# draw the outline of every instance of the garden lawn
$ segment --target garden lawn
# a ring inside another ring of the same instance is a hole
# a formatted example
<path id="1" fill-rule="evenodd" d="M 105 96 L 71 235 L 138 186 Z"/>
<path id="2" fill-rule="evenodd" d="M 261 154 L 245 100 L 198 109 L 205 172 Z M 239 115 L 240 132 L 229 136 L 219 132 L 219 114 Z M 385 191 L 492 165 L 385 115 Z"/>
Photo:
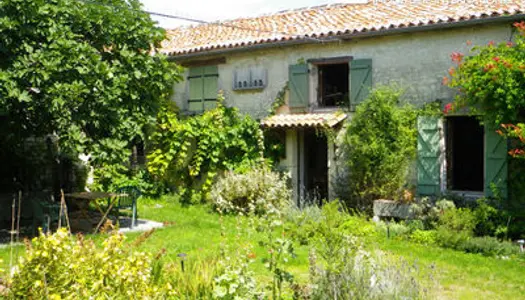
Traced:
<path id="1" fill-rule="evenodd" d="M 197 261 L 205 260 L 212 264 L 219 253 L 221 243 L 232 250 L 239 249 L 239 245 L 250 243 L 255 247 L 256 261 L 251 265 L 259 281 L 266 282 L 271 279 L 261 260 L 268 252 L 257 244 L 264 237 L 253 230 L 248 230 L 250 218 L 221 217 L 211 211 L 209 207 L 200 205 L 183 207 L 171 198 L 167 198 L 163 201 L 141 200 L 139 204 L 139 218 L 149 219 L 164 222 L 167 227 L 157 230 L 140 245 L 141 249 L 155 254 L 165 248 L 166 253 L 162 260 L 166 262 L 181 263 L 178 254 L 186 253 L 186 265 Z M 382 249 L 404 258 L 410 262 L 417 262 L 418 266 L 425 267 L 435 263 L 436 269 L 433 273 L 439 281 L 439 286 L 436 290 L 437 298 L 450 299 L 520 299 L 525 293 L 525 260 L 505 260 L 464 253 L 452 250 L 413 244 L 402 240 L 379 238 L 367 242 L 369 247 Z M 308 250 L 306 246 L 296 248 L 297 257 L 286 264 L 289 270 L 294 274 L 297 281 L 306 282 L 308 275 Z M 0 259 L 4 260 L 0 268 L 8 269 L 9 260 L 9 248 L 1 248 Z M 132 241 L 142 233 L 128 233 L 129 240 Z M 428 276 L 423 273 L 423 280 L 428 280 Z M 19 254 L 24 252 L 19 248 Z"/>

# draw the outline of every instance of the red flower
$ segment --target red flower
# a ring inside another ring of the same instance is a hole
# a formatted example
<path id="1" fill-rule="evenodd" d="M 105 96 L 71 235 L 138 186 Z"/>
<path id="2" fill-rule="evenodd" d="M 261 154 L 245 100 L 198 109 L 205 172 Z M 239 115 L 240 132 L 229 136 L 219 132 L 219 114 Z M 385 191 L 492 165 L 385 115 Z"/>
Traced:
<path id="1" fill-rule="evenodd" d="M 447 114 L 453 110 L 453 108 L 452 103 L 449 103 L 445 105 L 444 110 L 443 109 L 444 114 Z"/>
<path id="2" fill-rule="evenodd" d="M 519 29 L 517 30 L 525 31 L 525 21 L 520 21 L 522 22 L 515 22 L 513 25 L 517 28 Z"/>
<path id="3" fill-rule="evenodd" d="M 468 46 L 472 45 L 472 41 L 471 40 L 467 40 L 466 43 Z"/>
<path id="4" fill-rule="evenodd" d="M 493 57 L 493 59 L 495 62 L 499 62 L 500 60 L 501 59 L 497 56 Z"/>
<path id="5" fill-rule="evenodd" d="M 442 85 L 448 85 L 450 81 L 448 77 L 446 76 L 444 76 L 442 80 Z"/>
<path id="6" fill-rule="evenodd" d="M 450 67 L 448 71 L 449 75 L 453 76 L 454 75 L 456 70 L 454 69 L 456 68 Z"/>
<path id="7" fill-rule="evenodd" d="M 508 46 L 506 47 L 510 47 L 514 46 L 514 43 L 512 41 L 508 41 L 506 45 Z"/>
<path id="8" fill-rule="evenodd" d="M 511 149 L 508 153 L 512 156 L 514 157 L 519 156 L 523 156 L 525 153 L 525 151 L 521 149 Z"/>
<path id="9" fill-rule="evenodd" d="M 451 55 L 451 57 L 452 61 L 459 64 L 462 61 L 464 54 L 463 54 L 459 52 L 453 52 Z"/>
<path id="10" fill-rule="evenodd" d="M 494 46 L 495 44 L 496 43 L 492 40 L 488 42 L 488 46 Z"/>

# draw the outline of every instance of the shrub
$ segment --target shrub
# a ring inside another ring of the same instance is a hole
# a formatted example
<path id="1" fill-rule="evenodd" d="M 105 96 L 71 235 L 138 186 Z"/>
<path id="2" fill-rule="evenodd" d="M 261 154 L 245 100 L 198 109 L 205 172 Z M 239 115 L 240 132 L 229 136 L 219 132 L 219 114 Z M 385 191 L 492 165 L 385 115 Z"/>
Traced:
<path id="1" fill-rule="evenodd" d="M 348 233 L 354 236 L 359 237 L 372 237 L 377 236 L 377 232 L 375 224 L 374 224 L 368 220 L 363 216 L 359 215 L 351 215 L 353 216 L 348 216 L 344 223 L 342 224 L 342 228 Z"/>
<path id="2" fill-rule="evenodd" d="M 266 213 L 271 205 L 278 209 L 283 207 L 291 201 L 291 194 L 287 183 L 287 179 L 279 173 L 273 172 L 266 167 L 249 170 L 247 173 L 241 174 L 233 172 L 226 172 L 212 187 L 211 194 L 211 198 L 216 209 L 224 213 L 254 213 L 260 215 Z"/>
<path id="3" fill-rule="evenodd" d="M 477 201 L 477 204 L 473 212 L 476 218 L 476 226 L 474 231 L 477 236 L 493 236 L 502 238 L 506 237 L 508 232 L 507 223 L 509 217 L 507 213 L 492 206 L 487 199 L 482 198 Z"/>
<path id="4" fill-rule="evenodd" d="M 314 251 L 310 255 L 310 279 L 312 289 L 310 299 L 426 299 L 427 290 L 419 281 L 421 269 L 416 265 L 411 265 L 404 261 L 382 252 L 356 251 L 350 241 L 349 249 L 343 248 L 338 257 L 340 263 L 334 268 L 329 268 L 317 263 L 317 258 Z"/>
<path id="5" fill-rule="evenodd" d="M 345 134 L 343 149 L 348 169 L 348 180 L 345 185 L 349 187 L 349 198 L 347 202 L 350 207 L 369 208 L 373 200 L 380 199 L 389 199 L 396 198 L 401 199 L 402 188 L 406 183 L 408 172 L 416 153 L 416 112 L 410 105 L 399 106 L 401 91 L 386 87 L 382 87 L 375 90 L 370 94 L 369 98 L 359 105 Z"/>
<path id="6" fill-rule="evenodd" d="M 8 292 L 8 297 L 13 298 L 46 299 L 74 299 L 78 298 L 109 299 L 143 299 L 162 298 L 172 294 L 172 290 L 169 285 L 165 288 L 154 284 L 152 276 L 152 260 L 147 254 L 131 250 L 129 246 L 124 244 L 124 236 L 119 234 L 112 234 L 103 243 L 102 247 L 97 247 L 92 240 L 84 240 L 82 236 L 74 238 L 64 229 L 60 229 L 53 235 L 41 235 L 28 244 L 25 256 L 21 258 L 9 282 L 10 288 Z"/>
<path id="7" fill-rule="evenodd" d="M 407 236 L 410 231 L 410 228 L 403 223 L 402 222 L 398 223 L 394 222 L 382 222 L 384 221 L 377 223 L 377 228 L 378 232 L 385 236 L 394 237 L 400 237 Z"/>
<path id="8" fill-rule="evenodd" d="M 179 263 L 180 262 L 172 262 L 160 266 L 158 272 L 158 281 L 165 284 L 168 283 L 173 286 L 178 299 L 211 299 L 213 294 L 215 278 L 220 275 L 223 271 L 222 265 L 218 264 L 216 259 L 212 259 L 210 260 L 197 260 L 191 263 L 186 262 L 184 271 L 183 272 Z"/>
<path id="9" fill-rule="evenodd" d="M 445 248 L 450 248 L 460 250 L 462 245 L 472 236 L 471 233 L 464 231 L 454 231 L 447 228 L 443 226 L 439 226 L 436 231 L 436 240 L 437 244 Z"/>
<path id="10" fill-rule="evenodd" d="M 259 292 L 257 288 L 257 284 L 253 273 L 249 268 L 249 264 L 254 261 L 255 255 L 252 248 L 250 246 L 239 248 L 228 256 L 223 257 L 219 262 L 220 271 L 214 279 L 213 296 L 214 299 L 255 299 Z"/>
<path id="11" fill-rule="evenodd" d="M 460 246 L 461 250 L 462 250 L 468 253 L 477 253 L 482 254 L 488 256 L 506 256 L 516 254 L 520 251 L 518 246 L 510 242 L 504 241 L 499 241 L 497 238 L 485 236 L 486 237 L 477 237 L 471 238 L 467 240 Z"/>
<path id="12" fill-rule="evenodd" d="M 301 209 L 294 205 L 290 205 L 285 211 L 284 217 L 286 222 L 286 231 L 293 240 L 301 245 L 306 245 L 310 243 L 316 232 L 316 228 L 317 224 L 322 218 L 322 213 L 321 209 L 317 206 L 307 206 Z"/>
<path id="13" fill-rule="evenodd" d="M 439 200 L 434 203 L 427 197 L 423 197 L 418 201 L 412 204 L 410 208 L 414 216 L 415 220 L 421 221 L 425 229 L 433 229 L 437 226 L 440 216 L 447 210 L 456 208 L 454 202 L 446 199 Z"/>
<path id="14" fill-rule="evenodd" d="M 472 235 L 473 231 L 476 226 L 476 217 L 470 209 L 466 208 L 455 208 L 453 209 L 449 209 L 444 211 L 441 215 L 438 222 L 439 226 L 452 231 L 459 232 L 464 232 L 468 234 L 468 235 Z"/>
<path id="15" fill-rule="evenodd" d="M 437 240 L 437 236 L 436 231 L 432 230 L 423 230 L 417 229 L 411 233 L 409 237 L 409 239 L 413 242 L 418 244 L 429 245 L 435 245 Z"/>

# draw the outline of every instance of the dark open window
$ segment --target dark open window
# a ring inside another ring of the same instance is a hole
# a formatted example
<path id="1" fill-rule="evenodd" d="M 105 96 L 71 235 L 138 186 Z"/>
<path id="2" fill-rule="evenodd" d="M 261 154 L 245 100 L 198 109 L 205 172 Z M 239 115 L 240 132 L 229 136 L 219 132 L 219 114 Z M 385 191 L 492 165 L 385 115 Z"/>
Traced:
<path id="1" fill-rule="evenodd" d="M 318 107 L 333 107 L 345 105 L 348 103 L 349 84 L 349 67 L 348 63 L 338 63 L 336 64 L 326 64 L 318 66 L 319 77 L 318 88 Z"/>
<path id="2" fill-rule="evenodd" d="M 470 117 L 459 116 L 457 117 L 449 117 L 446 121 L 446 132 L 447 184 L 448 190 L 465 191 L 483 191 L 484 185 L 484 129 L 476 118 Z"/>

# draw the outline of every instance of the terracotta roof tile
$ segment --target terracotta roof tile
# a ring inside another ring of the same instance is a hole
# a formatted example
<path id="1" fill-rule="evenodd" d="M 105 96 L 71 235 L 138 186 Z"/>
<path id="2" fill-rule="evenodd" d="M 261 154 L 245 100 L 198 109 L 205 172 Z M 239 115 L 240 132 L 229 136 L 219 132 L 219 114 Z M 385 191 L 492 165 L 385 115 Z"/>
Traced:
<path id="1" fill-rule="evenodd" d="M 341 112 L 335 112 L 331 113 L 316 113 L 294 114 L 284 114 L 274 115 L 266 118 L 261 121 L 261 125 L 267 127 L 275 128 L 280 127 L 288 128 L 295 127 L 325 127 L 323 126 L 333 127 L 345 119 L 346 119 L 347 115 Z"/>
<path id="2" fill-rule="evenodd" d="M 451 23 L 482 18 L 525 14 L 525 0 L 494 0 L 490 1 L 472 0 L 442 1 L 438 0 L 422 1 L 384 1 L 386 2 L 370 0 L 368 4 L 335 4 L 280 12 L 273 14 L 250 18 L 243 18 L 221 22 L 179 28 L 168 30 L 168 38 L 163 44 L 162 52 L 172 55 L 178 55 L 227 48 L 236 48 L 265 43 L 351 34 L 400 28 L 421 26 L 442 23 Z"/>

